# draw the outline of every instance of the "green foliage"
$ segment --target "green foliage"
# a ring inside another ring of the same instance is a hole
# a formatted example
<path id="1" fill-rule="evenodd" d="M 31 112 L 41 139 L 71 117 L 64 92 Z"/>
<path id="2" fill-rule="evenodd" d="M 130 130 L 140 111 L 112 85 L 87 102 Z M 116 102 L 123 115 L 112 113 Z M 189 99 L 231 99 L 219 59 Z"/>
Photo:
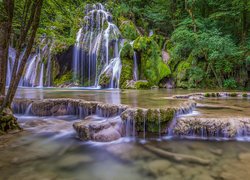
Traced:
<path id="1" fill-rule="evenodd" d="M 135 84 L 135 88 L 138 89 L 146 89 L 150 88 L 150 84 L 146 81 L 137 81 Z"/>
<path id="2" fill-rule="evenodd" d="M 145 77 L 149 82 L 152 85 L 158 85 L 159 81 L 164 78 L 170 76 L 171 72 L 169 67 L 163 62 L 161 55 L 161 50 L 158 45 L 153 39 L 152 37 L 139 37 L 135 40 L 134 45 L 134 49 L 140 54 L 141 60 L 141 66 L 140 71 L 141 77 Z"/>
<path id="3" fill-rule="evenodd" d="M 245 86 L 249 80 L 247 76 L 247 71 L 250 71 L 250 62 L 249 58 L 250 42 L 250 25 L 247 21 L 250 16 L 250 1 L 245 0 L 221 1 L 214 0 L 204 1 L 200 0 L 190 1 L 175 1 L 155 0 L 151 1 L 147 0 L 123 0 L 119 1 L 109 1 L 112 12 L 116 20 L 120 17 L 131 20 L 135 24 L 137 28 L 144 36 L 148 35 L 149 30 L 154 30 L 154 40 L 160 48 L 163 48 L 163 39 L 170 38 L 166 46 L 171 58 L 168 64 L 172 73 L 184 68 L 183 64 L 179 65 L 182 61 L 188 61 L 189 65 L 181 74 L 173 73 L 174 79 L 179 82 L 177 87 L 207 87 L 211 88 L 218 87 L 222 88 L 226 80 L 232 78 L 236 80 L 239 85 Z M 148 46 L 150 40 L 144 38 L 139 40 L 139 43 L 134 47 L 140 51 L 146 51 L 147 48 L 149 55 L 151 50 Z M 186 60 L 192 55 L 192 61 Z M 159 34 L 163 35 L 162 38 L 158 38 Z M 153 80 L 155 75 L 152 72 Z"/>
<path id="4" fill-rule="evenodd" d="M 233 89 L 237 88 L 237 82 L 232 78 L 228 79 L 227 78 L 224 82 L 223 86 L 228 89 Z"/>
<path id="5" fill-rule="evenodd" d="M 56 86 L 63 85 L 61 84 L 67 83 L 71 83 L 73 80 L 73 73 L 71 72 L 67 72 L 67 73 L 61 76 L 60 78 L 56 79 L 55 78 L 54 85 Z"/>
<path id="6" fill-rule="evenodd" d="M 120 21 L 121 21 L 120 24 L 119 28 L 124 38 L 131 40 L 132 40 L 136 39 L 139 35 L 138 30 L 137 31 L 136 27 L 132 21 L 124 19 L 125 18 L 121 18 Z"/>
<path id="7" fill-rule="evenodd" d="M 133 56 L 133 52 L 134 54 L 133 48 L 129 43 L 125 43 L 123 49 L 122 47 L 121 55 L 122 67 L 120 81 L 120 88 L 126 88 L 126 81 L 134 79 L 133 78 L 133 60 L 132 62 Z"/>

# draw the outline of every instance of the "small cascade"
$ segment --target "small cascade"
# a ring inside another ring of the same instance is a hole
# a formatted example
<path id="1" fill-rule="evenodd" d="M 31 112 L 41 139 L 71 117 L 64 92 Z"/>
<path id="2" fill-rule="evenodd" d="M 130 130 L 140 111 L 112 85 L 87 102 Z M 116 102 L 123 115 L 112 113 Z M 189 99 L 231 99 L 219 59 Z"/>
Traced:
<path id="1" fill-rule="evenodd" d="M 159 141 L 161 138 L 161 117 L 160 108 L 159 110 L 158 118 L 158 122 L 159 128 L 158 127 L 159 130 Z"/>
<path id="2" fill-rule="evenodd" d="M 44 65 L 42 62 L 41 67 L 40 76 L 39 83 L 39 87 L 43 87 L 43 81 L 44 69 Z"/>
<path id="3" fill-rule="evenodd" d="M 133 79 L 134 81 L 138 81 L 139 80 L 138 73 L 138 65 L 136 52 L 134 51 L 133 59 L 134 63 L 133 72 Z"/>
<path id="4" fill-rule="evenodd" d="M 149 35 L 149 37 L 153 36 L 154 34 L 153 30 L 150 30 Z"/>
<path id="5" fill-rule="evenodd" d="M 24 115 L 31 115 L 32 113 L 31 114 L 32 103 L 30 103 L 25 111 Z"/>
<path id="6" fill-rule="evenodd" d="M 75 47 L 74 48 L 73 66 L 74 78 L 75 81 L 80 83 L 83 87 L 98 87 L 98 83 L 101 73 L 106 71 L 107 69 L 111 69 L 112 75 L 110 84 L 110 88 L 119 88 L 119 83 L 121 68 L 121 62 L 119 52 L 121 41 L 120 36 L 121 38 L 120 32 L 116 25 L 112 23 L 112 16 L 105 8 L 102 4 L 99 3 L 94 5 L 87 5 L 85 11 L 84 24 L 79 30 L 77 34 Z"/>
<path id="7" fill-rule="evenodd" d="M 143 139 L 146 140 L 146 111 L 143 111 Z"/>
<path id="8" fill-rule="evenodd" d="M 130 137 L 135 138 L 136 137 L 136 133 L 135 122 L 134 120 L 129 118 L 126 122 L 125 125 L 125 130 L 126 134 L 125 132 L 126 137 Z"/>
<path id="9" fill-rule="evenodd" d="M 41 42 L 42 46 L 38 47 L 36 53 L 31 54 L 28 59 L 27 62 L 26 67 L 25 67 L 23 76 L 22 76 L 20 81 L 19 86 L 28 87 L 44 87 L 46 83 L 48 85 L 46 86 L 51 86 L 51 71 L 52 67 L 51 62 L 51 57 L 52 43 L 49 41 L 45 43 L 46 39 L 47 38 L 42 38 Z M 10 84 L 14 64 L 16 55 L 16 51 L 15 49 L 10 47 L 9 50 L 9 57 L 8 61 L 7 78 L 6 85 L 9 86 Z M 25 51 L 21 53 L 23 55 Z M 21 56 L 20 59 L 22 58 Z"/>
<path id="10" fill-rule="evenodd" d="M 186 115 L 192 113 L 195 108 L 196 104 L 191 104 L 190 106 L 186 108 L 184 107 L 180 107 L 175 114 L 173 119 L 167 128 L 167 135 L 171 137 L 172 136 L 175 134 L 174 131 L 175 128 L 177 123 L 177 118 L 178 120 L 179 116 Z"/>

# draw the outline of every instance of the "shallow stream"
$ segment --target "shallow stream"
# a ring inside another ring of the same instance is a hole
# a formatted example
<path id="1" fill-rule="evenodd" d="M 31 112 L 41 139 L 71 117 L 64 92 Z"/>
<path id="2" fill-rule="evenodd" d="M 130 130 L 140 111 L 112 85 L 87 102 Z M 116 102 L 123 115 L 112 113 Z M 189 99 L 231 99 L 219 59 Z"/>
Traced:
<path id="1" fill-rule="evenodd" d="M 105 143 L 83 142 L 78 140 L 72 126 L 73 122 L 80 120 L 73 116 L 44 117 L 40 117 L 17 115 L 19 122 L 25 131 L 16 135 L 11 135 L 0 137 L 0 179 L 81 179 L 101 179 L 114 180 L 119 179 L 123 180 L 140 179 L 203 179 L 247 179 L 250 175 L 250 144 L 247 138 L 235 140 L 226 141 L 222 139 L 206 140 L 198 139 L 187 139 L 165 136 L 161 139 L 157 138 L 138 139 L 126 138 L 126 137 L 111 143 Z M 171 106 L 181 100 L 175 100 L 169 99 L 172 95 L 179 94 L 186 94 L 192 92 L 180 90 L 148 90 L 142 91 L 94 90 L 70 89 L 19 89 L 16 98 L 25 98 L 39 99 L 48 98 L 78 98 L 118 104 L 125 104 L 136 107 L 158 107 Z M 234 116 L 246 117 L 250 117 L 250 99 L 238 98 L 210 98 L 203 100 L 198 100 L 197 108 L 189 116 L 212 117 L 236 117 Z"/>

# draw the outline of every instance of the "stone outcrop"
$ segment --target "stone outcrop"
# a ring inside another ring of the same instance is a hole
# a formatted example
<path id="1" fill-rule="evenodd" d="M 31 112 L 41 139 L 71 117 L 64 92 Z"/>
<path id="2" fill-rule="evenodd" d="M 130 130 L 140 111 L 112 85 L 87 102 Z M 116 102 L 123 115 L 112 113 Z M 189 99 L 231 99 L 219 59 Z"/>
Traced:
<path id="1" fill-rule="evenodd" d="M 250 93 L 240 92 L 209 92 L 205 93 L 193 93 L 181 95 L 174 95 L 173 98 L 178 99 L 191 99 L 196 100 L 212 97 L 212 98 L 225 97 L 241 97 L 245 98 L 250 97 Z"/>
<path id="2" fill-rule="evenodd" d="M 117 140 L 123 135 L 123 130 L 122 121 L 120 117 L 119 116 L 111 118 L 98 118 L 93 116 L 89 116 L 84 119 L 84 120 L 74 123 L 73 126 L 77 133 L 78 137 L 82 140 L 86 141 L 87 140 L 91 140 L 101 142 L 108 142 L 112 141 Z"/>

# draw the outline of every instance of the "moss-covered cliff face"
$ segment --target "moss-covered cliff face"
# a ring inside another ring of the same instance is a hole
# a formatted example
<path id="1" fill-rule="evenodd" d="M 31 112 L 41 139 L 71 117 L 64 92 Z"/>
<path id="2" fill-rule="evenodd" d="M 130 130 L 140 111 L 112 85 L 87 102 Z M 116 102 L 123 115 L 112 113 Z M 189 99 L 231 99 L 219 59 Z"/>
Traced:
<path id="1" fill-rule="evenodd" d="M 146 79 L 152 85 L 158 85 L 161 79 L 166 78 L 164 77 L 169 77 L 171 73 L 170 68 L 163 62 L 161 54 L 161 49 L 154 39 L 154 37 L 138 37 L 135 41 L 133 47 L 135 51 L 139 54 L 140 58 L 140 68 L 139 70 L 141 79 Z"/>
<path id="2" fill-rule="evenodd" d="M 128 19 L 123 18 L 125 17 L 120 17 L 119 20 L 119 28 L 122 34 L 123 38 L 130 40 L 134 40 L 140 35 L 138 30 L 132 21 Z"/>
<path id="3" fill-rule="evenodd" d="M 134 51 L 133 48 L 130 43 L 126 42 L 123 47 L 121 53 L 121 57 L 122 67 L 120 81 L 120 88 L 125 89 L 127 89 L 128 88 L 127 83 L 128 85 L 128 81 L 133 80 L 133 55 Z"/>

